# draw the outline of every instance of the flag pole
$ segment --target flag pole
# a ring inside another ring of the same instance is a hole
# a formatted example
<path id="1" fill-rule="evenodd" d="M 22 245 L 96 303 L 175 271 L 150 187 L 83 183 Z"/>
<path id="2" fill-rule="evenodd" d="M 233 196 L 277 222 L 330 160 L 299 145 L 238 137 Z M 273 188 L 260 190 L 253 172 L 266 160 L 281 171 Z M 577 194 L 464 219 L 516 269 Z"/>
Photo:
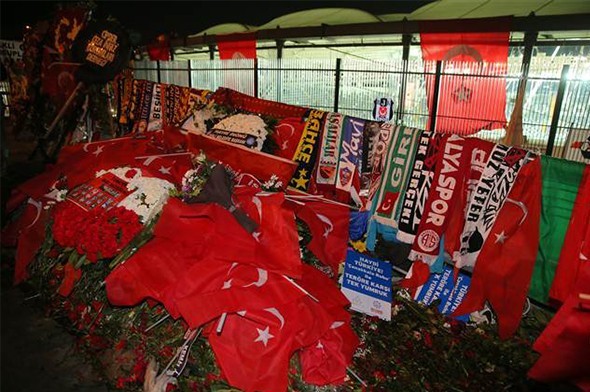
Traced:
<path id="1" fill-rule="evenodd" d="M 298 289 L 307 295 L 313 300 L 319 303 L 320 301 L 314 296 L 297 283 L 292 279 L 285 275 L 282 275 L 283 277 Z"/>
<path id="2" fill-rule="evenodd" d="M 353 376 L 365 387 L 367 387 L 366 381 L 365 383 L 350 367 L 347 367 L 346 370 Z"/>

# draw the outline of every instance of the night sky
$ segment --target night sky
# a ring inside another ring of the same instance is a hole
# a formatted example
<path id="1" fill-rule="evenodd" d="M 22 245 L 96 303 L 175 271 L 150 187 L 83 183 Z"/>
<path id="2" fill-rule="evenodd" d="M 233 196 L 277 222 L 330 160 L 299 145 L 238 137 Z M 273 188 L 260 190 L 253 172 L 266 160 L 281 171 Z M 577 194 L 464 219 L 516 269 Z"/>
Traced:
<path id="1" fill-rule="evenodd" d="M 279 16 L 307 9 L 337 7 L 361 9 L 375 14 L 396 13 L 407 13 L 432 1 L 414 0 L 352 1 L 198 1 L 108 1 L 96 0 L 97 8 L 96 17 L 113 16 L 127 28 L 140 34 L 140 45 L 151 41 L 159 34 L 165 33 L 180 37 L 199 32 L 216 24 L 233 22 L 254 25 L 261 25 Z M 2 0 L 0 4 L 1 24 L 1 39 L 20 39 L 25 25 L 33 25 L 39 20 L 50 19 L 59 1 L 10 1 Z"/>

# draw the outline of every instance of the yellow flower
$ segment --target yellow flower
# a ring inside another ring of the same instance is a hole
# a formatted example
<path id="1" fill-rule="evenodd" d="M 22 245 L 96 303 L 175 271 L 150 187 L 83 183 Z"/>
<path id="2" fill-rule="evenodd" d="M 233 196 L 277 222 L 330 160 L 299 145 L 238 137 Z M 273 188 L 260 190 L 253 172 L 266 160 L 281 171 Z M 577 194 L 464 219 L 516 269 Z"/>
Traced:
<path id="1" fill-rule="evenodd" d="M 360 253 L 366 252 L 367 249 L 366 244 L 365 242 L 361 240 L 356 240 L 358 241 L 352 241 L 351 244 L 354 249 L 358 252 L 362 252 Z"/>

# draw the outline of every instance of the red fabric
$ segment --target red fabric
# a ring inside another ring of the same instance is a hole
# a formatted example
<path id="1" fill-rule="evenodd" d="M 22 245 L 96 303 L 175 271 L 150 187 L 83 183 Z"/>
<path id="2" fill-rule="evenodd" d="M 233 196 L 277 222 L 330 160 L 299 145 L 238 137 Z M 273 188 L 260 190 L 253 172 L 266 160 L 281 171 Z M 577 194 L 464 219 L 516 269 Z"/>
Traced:
<path id="1" fill-rule="evenodd" d="M 258 98 L 224 87 L 220 87 L 215 92 L 212 98 L 215 103 L 249 112 L 268 115 L 280 119 L 289 117 L 302 118 L 306 114 L 309 109 L 304 107 Z"/>
<path id="2" fill-rule="evenodd" d="M 78 83 L 75 78 L 75 74 L 79 67 L 77 64 L 63 64 L 56 61 L 48 65 L 43 73 L 41 89 L 43 93 L 47 94 L 54 103 L 59 107 L 63 105 L 74 91 Z"/>
<path id="3" fill-rule="evenodd" d="M 63 147 L 54 166 L 42 173 L 19 185 L 17 189 L 35 199 L 39 199 L 48 192 L 51 186 L 63 175 L 67 176 L 67 187 L 71 189 L 95 177 L 96 171 L 110 169 L 117 166 L 130 165 L 136 164 L 134 157 L 146 155 L 157 152 L 147 139 L 119 138 L 105 141 L 67 146 Z"/>
<path id="4" fill-rule="evenodd" d="M 256 59 L 256 37 L 255 33 L 234 33 L 236 34 L 218 35 L 216 37 L 217 44 L 219 51 L 219 56 L 221 60 L 244 59 Z"/>
<path id="5" fill-rule="evenodd" d="M 248 265 L 218 260 L 209 260 L 192 264 L 190 269 L 184 272 L 182 277 L 166 295 L 164 302 L 167 308 L 173 314 L 177 311 L 186 321 L 191 328 L 196 328 L 226 312 L 231 313 L 246 310 L 264 309 L 271 307 L 275 307 L 302 297 L 304 293 L 287 282 L 281 275 Z"/>
<path id="6" fill-rule="evenodd" d="M 248 263 L 293 277 L 300 277 L 302 265 L 300 255 L 299 241 L 294 212 L 287 207 L 283 193 L 267 194 L 263 193 L 257 194 L 258 189 L 249 187 L 235 187 L 234 192 L 234 199 L 241 209 L 252 219 L 256 222 L 259 226 L 253 234 L 255 241 L 254 250 L 255 248 L 254 260 L 245 255 L 236 258 L 235 261 Z"/>
<path id="7" fill-rule="evenodd" d="M 144 175 L 158 178 L 166 180 L 175 184 L 182 184 L 182 180 L 185 173 L 189 170 L 193 168 L 192 158 L 190 153 L 183 153 L 177 154 L 155 156 L 149 156 L 140 158 L 136 158 L 137 165 L 134 165 L 144 170 Z"/>
<path id="8" fill-rule="evenodd" d="M 349 324 L 341 324 L 337 321 L 331 327 L 316 343 L 306 347 L 300 351 L 299 355 L 303 380 L 307 383 L 315 385 L 325 385 L 330 384 L 335 385 L 342 384 L 345 379 L 348 366 L 352 363 L 352 357 L 357 347 L 359 342 L 358 338 L 352 329 Z"/>
<path id="9" fill-rule="evenodd" d="M 504 127 L 506 123 L 505 107 L 506 103 L 506 86 L 505 77 L 507 70 L 508 44 L 510 33 L 510 18 L 498 18 L 487 23 L 493 23 L 497 32 L 479 33 L 420 33 L 422 59 L 426 61 L 425 72 L 434 73 L 435 61 L 456 62 L 451 65 L 446 64 L 440 82 L 436 130 L 467 135 L 482 129 L 494 129 Z M 429 110 L 433 108 L 434 76 L 429 74 L 426 78 Z M 431 25 L 441 22 L 420 22 L 420 30 L 428 31 Z M 464 72 L 468 74 L 476 73 L 478 77 L 455 75 L 444 76 L 444 72 L 459 74 Z"/>
<path id="10" fill-rule="evenodd" d="M 307 247 L 321 262 L 329 266 L 337 277 L 339 269 L 341 263 L 345 261 L 349 237 L 349 219 L 350 209 L 346 206 L 318 200 L 305 200 L 297 199 L 305 204 L 303 206 L 292 202 L 289 204 L 294 210 L 296 215 L 308 225 L 312 237 Z M 300 193 L 294 192 L 295 196 Z"/>
<path id="11" fill-rule="evenodd" d="M 305 126 L 305 122 L 303 117 L 289 117 L 280 120 L 276 126 L 272 136 L 278 146 L 276 153 L 277 156 L 291 160 L 294 158 L 297 147 Z"/>
<path id="12" fill-rule="evenodd" d="M 574 288 L 560 309 L 534 344 L 533 348 L 542 355 L 528 373 L 528 377 L 545 382 L 565 381 L 575 383 L 584 391 L 590 391 L 590 334 L 590 302 L 588 295 L 590 295 L 590 262 L 584 262 L 581 266 Z M 581 298 L 579 294 L 586 294 L 586 299 Z"/>
<path id="13" fill-rule="evenodd" d="M 57 292 L 64 297 L 68 297 L 71 293 L 77 281 L 81 278 L 82 272 L 80 269 L 76 269 L 71 263 L 67 263 L 64 269 L 64 278 Z"/>
<path id="14" fill-rule="evenodd" d="M 219 161 L 229 166 L 236 171 L 252 174 L 262 182 L 270 180 L 271 176 L 276 175 L 285 188 L 287 186 L 297 167 L 295 162 L 285 159 L 226 142 L 205 135 L 187 134 L 189 142 L 189 150 L 196 154 L 202 150 L 210 160 Z"/>
<path id="15" fill-rule="evenodd" d="M 33 260 L 45 239 L 45 232 L 49 219 L 49 214 L 47 210 L 42 210 L 38 220 L 32 225 L 22 230 L 19 235 L 15 259 L 15 268 L 14 285 L 18 284 L 28 278 L 28 266 Z"/>
<path id="16" fill-rule="evenodd" d="M 553 282 L 549 293 L 549 297 L 563 303 L 572 290 L 579 270 L 585 258 L 590 261 L 590 252 L 584 251 L 583 246 L 590 247 L 590 166 L 586 165 L 574 205 L 565 239 L 560 255 Z"/>
<path id="17" fill-rule="evenodd" d="M 147 45 L 147 49 L 150 61 L 168 61 L 171 59 L 170 42 L 169 37 L 165 35 L 159 35 L 155 41 Z"/>
<path id="18" fill-rule="evenodd" d="M 231 385 L 245 391 L 286 391 L 288 383 L 288 369 L 290 357 L 297 349 L 315 344 L 339 321 L 348 324 L 350 315 L 342 306 L 349 303 L 336 286 L 324 275 L 313 267 L 305 265 L 302 279 L 297 282 L 320 301 L 316 302 L 306 296 L 280 306 L 254 311 L 246 311 L 243 317 L 235 314 L 228 315 L 221 336 L 214 333 L 209 334 L 209 341 L 224 375 Z M 350 350 L 357 347 L 353 336 L 340 335 L 348 340 L 341 346 L 342 350 Z M 349 355 L 347 351 L 342 356 Z"/>
<path id="19" fill-rule="evenodd" d="M 512 335 L 518 327 L 522 313 L 536 258 L 539 241 L 539 229 L 541 205 L 541 160 L 537 158 L 522 168 L 508 196 L 512 200 L 523 203 L 526 209 L 526 214 L 519 205 L 509 202 L 505 203 L 500 211 L 487 240 L 484 244 L 473 272 L 469 291 L 453 314 L 458 315 L 465 314 L 482 309 L 487 298 L 497 316 L 499 327 L 499 335 L 503 340 Z"/>
<path id="20" fill-rule="evenodd" d="M 415 260 L 405 278 L 399 283 L 401 287 L 411 289 L 415 289 L 424 284 L 428 279 L 430 275 L 430 269 L 429 265 L 419 260 Z"/>

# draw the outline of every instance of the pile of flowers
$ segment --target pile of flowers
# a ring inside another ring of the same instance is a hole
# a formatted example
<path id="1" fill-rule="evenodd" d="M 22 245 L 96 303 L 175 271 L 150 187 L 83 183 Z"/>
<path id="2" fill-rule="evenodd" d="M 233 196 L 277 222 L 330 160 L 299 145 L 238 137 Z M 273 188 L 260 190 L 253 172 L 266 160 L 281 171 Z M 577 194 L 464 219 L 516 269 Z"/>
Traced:
<path id="1" fill-rule="evenodd" d="M 251 114 L 239 113 L 225 118 L 216 124 L 213 129 L 216 130 L 222 130 L 246 135 L 252 138 L 252 146 L 259 151 L 261 151 L 264 143 L 268 135 L 267 125 L 263 119 L 257 115 Z"/>
<path id="2" fill-rule="evenodd" d="M 85 211 L 72 203 L 65 202 L 56 206 L 53 215 L 54 221 L 52 229 L 54 239 L 59 245 L 65 248 L 72 248 L 92 262 L 105 258 L 115 257 L 142 229 L 142 225 L 137 214 L 123 207 L 115 207 L 105 211 Z"/>

